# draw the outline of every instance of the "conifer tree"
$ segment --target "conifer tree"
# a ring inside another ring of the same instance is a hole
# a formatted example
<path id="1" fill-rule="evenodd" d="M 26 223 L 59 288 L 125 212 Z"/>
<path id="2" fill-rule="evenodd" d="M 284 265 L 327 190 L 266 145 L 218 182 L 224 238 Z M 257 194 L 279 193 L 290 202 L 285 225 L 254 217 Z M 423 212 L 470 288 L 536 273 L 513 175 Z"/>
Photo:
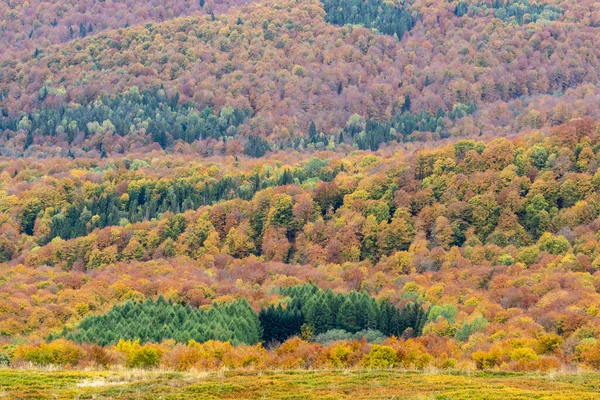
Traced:
<path id="1" fill-rule="evenodd" d="M 354 333 L 360 329 L 358 323 L 355 312 L 354 307 L 351 301 L 347 298 L 341 306 L 337 314 L 336 321 L 336 327 L 343 330 Z"/>

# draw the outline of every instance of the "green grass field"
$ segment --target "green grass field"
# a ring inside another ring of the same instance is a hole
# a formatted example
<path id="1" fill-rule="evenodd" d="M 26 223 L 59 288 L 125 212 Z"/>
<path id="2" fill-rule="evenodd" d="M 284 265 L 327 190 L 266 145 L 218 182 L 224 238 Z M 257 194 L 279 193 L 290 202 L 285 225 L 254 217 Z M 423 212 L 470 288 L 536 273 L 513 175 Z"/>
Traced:
<path id="1" fill-rule="evenodd" d="M 189 373 L 128 371 L 51 371 L 2 369 L 0 373 L 0 398 L 21 399 L 65 399 L 69 398 L 86 399 L 112 398 L 129 399 L 358 399 L 572 399 L 600 399 L 600 374 L 521 374 L 511 373 L 445 374 L 433 374 L 396 371 L 326 371 Z"/>

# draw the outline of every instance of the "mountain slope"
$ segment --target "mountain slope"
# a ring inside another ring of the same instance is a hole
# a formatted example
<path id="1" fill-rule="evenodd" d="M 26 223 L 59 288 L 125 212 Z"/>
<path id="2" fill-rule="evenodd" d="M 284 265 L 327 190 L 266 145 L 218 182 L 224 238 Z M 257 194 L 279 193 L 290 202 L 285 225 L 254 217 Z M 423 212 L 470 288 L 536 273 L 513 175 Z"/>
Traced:
<path id="1" fill-rule="evenodd" d="M 482 131 L 501 133 L 562 123 L 572 116 L 597 116 L 597 111 L 588 105 L 597 101 L 598 90 L 595 85 L 600 67 L 600 51 L 593 43 L 598 29 L 591 20 L 574 20 L 572 13 L 586 6 L 566 3 L 553 20 L 538 19 L 534 22 L 521 24 L 472 11 L 458 15 L 453 3 L 439 2 L 427 8 L 417 2 L 409 6 L 415 25 L 399 42 L 389 35 L 379 35 L 362 28 L 340 27 L 327 23 L 323 5 L 318 0 L 303 0 L 256 4 L 221 15 L 214 22 L 209 16 L 179 19 L 103 33 L 31 54 L 22 61 L 5 59 L 0 71 L 0 90 L 3 113 L 17 119 L 12 126 L 16 127 L 21 111 L 76 103 L 91 107 L 99 95 L 120 93 L 134 86 L 142 88 L 164 87 L 171 96 L 177 91 L 179 102 L 189 101 L 200 110 L 210 105 L 217 112 L 227 106 L 250 112 L 251 117 L 240 129 L 241 137 L 256 136 L 264 138 L 275 147 L 299 146 L 295 138 L 303 138 L 307 147 L 311 122 L 326 139 L 312 140 L 313 144 L 335 145 L 340 142 L 338 136 L 352 114 L 385 121 L 405 111 L 426 111 L 432 115 L 473 104 L 479 109 L 475 116 L 453 120 L 445 116 L 444 128 L 421 137 L 425 139 L 449 135 L 472 135 Z M 16 151 L 23 143 L 12 141 Z M 66 149 L 69 144 L 54 143 Z"/>
<path id="2" fill-rule="evenodd" d="M 226 11 L 229 7 L 242 5 L 248 1 L 221 0 L 217 2 L 211 0 L 143 1 L 129 0 L 125 1 L 105 0 L 67 0 L 58 2 L 45 0 L 14 1 L 8 0 L 0 3 L 0 41 L 4 44 L 0 51 L 0 59 L 8 59 L 16 53 L 47 47 L 52 44 L 64 43 L 79 38 L 93 35 L 104 30 L 131 26 L 146 22 L 155 21 L 159 22 L 182 16 L 194 14 L 218 14 Z"/>

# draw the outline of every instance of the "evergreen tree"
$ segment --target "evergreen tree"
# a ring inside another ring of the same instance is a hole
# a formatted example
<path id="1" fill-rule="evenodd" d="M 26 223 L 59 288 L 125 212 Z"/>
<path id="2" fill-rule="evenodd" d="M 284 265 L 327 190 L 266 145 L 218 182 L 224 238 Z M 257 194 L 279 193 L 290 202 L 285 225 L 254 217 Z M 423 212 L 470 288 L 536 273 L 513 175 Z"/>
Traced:
<path id="1" fill-rule="evenodd" d="M 311 307 L 311 312 L 310 316 L 307 316 L 307 321 L 314 329 L 315 333 L 322 333 L 328 331 L 332 326 L 332 315 L 331 311 L 329 307 L 322 296 L 319 296 L 315 302 L 313 307 Z"/>
<path id="2" fill-rule="evenodd" d="M 405 95 L 404 103 L 401 110 L 403 113 L 406 112 L 410 112 L 411 110 L 411 99 L 409 94 Z"/>
<path id="3" fill-rule="evenodd" d="M 341 306 L 337 314 L 336 321 L 336 327 L 352 333 L 356 332 L 361 329 L 358 324 L 357 317 L 352 302 L 347 298 Z"/>
<path id="4" fill-rule="evenodd" d="M 26 149 L 30 147 L 33 143 L 33 135 L 31 131 L 28 131 L 27 134 L 25 143 L 24 148 Z"/>
<path id="5" fill-rule="evenodd" d="M 311 122 L 308 133 L 309 135 L 309 140 L 311 143 L 315 143 L 317 138 L 318 134 L 315 123 L 313 122 Z"/>
<path id="6" fill-rule="evenodd" d="M 257 315 L 245 300 L 221 305 L 214 304 L 208 311 L 190 308 L 180 305 L 176 305 L 159 297 L 156 302 L 150 298 L 144 302 L 128 302 L 121 306 L 115 306 L 111 311 L 104 315 L 88 317 L 82 320 L 74 332 L 63 331 L 62 336 L 68 336 L 78 342 L 90 342 L 104 345 L 117 343 L 119 339 L 159 342 L 169 338 L 184 342 L 193 339 L 202 342 L 209 340 L 229 340 L 235 343 L 257 344 L 262 333 L 259 319 Z"/>

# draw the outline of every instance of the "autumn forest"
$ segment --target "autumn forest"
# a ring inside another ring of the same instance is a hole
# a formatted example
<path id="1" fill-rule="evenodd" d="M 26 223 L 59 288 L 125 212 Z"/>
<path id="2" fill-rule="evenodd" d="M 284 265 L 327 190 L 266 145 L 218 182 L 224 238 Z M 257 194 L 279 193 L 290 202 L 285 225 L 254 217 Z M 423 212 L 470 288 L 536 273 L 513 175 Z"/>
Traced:
<path id="1" fill-rule="evenodd" d="M 0 1 L 0 368 L 133 369 L 179 371 L 366 370 L 551 372 L 591 372 L 600 370 L 600 110 L 600 9 L 594 1 L 554 0 L 157 0 L 149 2 L 132 0 Z"/>

